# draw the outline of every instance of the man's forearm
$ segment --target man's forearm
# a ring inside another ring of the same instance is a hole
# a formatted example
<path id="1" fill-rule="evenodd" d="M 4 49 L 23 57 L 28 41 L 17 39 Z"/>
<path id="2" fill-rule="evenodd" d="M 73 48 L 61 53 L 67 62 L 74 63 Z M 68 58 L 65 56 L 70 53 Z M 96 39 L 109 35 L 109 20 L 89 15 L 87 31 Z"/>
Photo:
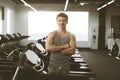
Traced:
<path id="1" fill-rule="evenodd" d="M 48 51 L 54 52 L 62 50 L 64 47 L 65 46 L 58 46 L 52 45 L 48 45 L 46 48 L 47 52 Z"/>
<path id="2" fill-rule="evenodd" d="M 74 54 L 75 53 L 75 49 L 71 48 L 66 48 L 68 49 L 64 49 L 60 51 L 61 53 L 66 54 Z"/>
<path id="3" fill-rule="evenodd" d="M 70 47 L 69 44 L 64 44 L 66 45 L 55 46 L 57 45 L 47 45 L 46 48 L 47 51 L 55 52 L 59 51 L 58 52 L 64 49 L 66 49 Z"/>

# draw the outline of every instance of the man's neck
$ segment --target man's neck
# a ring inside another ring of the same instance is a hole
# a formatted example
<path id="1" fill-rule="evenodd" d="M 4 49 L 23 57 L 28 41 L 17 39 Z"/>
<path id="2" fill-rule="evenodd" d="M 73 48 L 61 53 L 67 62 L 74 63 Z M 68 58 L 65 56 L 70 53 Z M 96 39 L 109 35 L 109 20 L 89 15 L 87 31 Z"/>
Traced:
<path id="1" fill-rule="evenodd" d="M 66 33 L 66 30 L 60 29 L 57 31 L 60 33 L 64 33 L 62 34 Z"/>
<path id="2" fill-rule="evenodd" d="M 68 31 L 64 30 L 58 30 L 58 34 L 62 37 L 65 37 L 66 36 L 66 32 Z"/>

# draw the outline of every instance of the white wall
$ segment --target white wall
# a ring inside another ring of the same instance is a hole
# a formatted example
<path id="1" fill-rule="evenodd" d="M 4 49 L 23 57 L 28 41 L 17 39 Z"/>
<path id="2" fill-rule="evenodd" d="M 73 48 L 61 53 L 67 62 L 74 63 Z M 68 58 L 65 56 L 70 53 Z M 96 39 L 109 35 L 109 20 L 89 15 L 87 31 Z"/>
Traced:
<path id="1" fill-rule="evenodd" d="M 2 7 L 0 7 L 0 35 L 2 32 L 3 27 L 3 23 L 2 16 L 3 16 L 2 13 Z"/>
<path id="2" fill-rule="evenodd" d="M 7 31 L 6 27 L 7 28 L 6 22 L 7 24 L 7 17 L 6 19 L 7 13 L 7 8 L 11 9 L 12 11 L 12 22 L 11 20 L 12 24 L 11 22 L 12 28 L 12 32 L 14 32 L 15 26 L 15 5 L 17 5 L 10 0 L 0 0 L 0 7 L 4 7 L 4 20 L 2 21 L 3 25 L 2 23 L 3 29 L 4 30 L 3 33 L 6 34 L 7 33 L 6 29 Z"/>
<path id="3" fill-rule="evenodd" d="M 90 37 L 89 35 L 90 45 L 91 49 L 98 49 L 98 34 L 99 24 L 98 26 L 99 22 L 99 13 L 95 11 L 96 12 L 90 12 L 90 17 L 89 21 L 90 25 L 89 24 L 90 30 L 89 28 Z M 94 41 L 93 36 L 96 36 L 96 39 Z"/>

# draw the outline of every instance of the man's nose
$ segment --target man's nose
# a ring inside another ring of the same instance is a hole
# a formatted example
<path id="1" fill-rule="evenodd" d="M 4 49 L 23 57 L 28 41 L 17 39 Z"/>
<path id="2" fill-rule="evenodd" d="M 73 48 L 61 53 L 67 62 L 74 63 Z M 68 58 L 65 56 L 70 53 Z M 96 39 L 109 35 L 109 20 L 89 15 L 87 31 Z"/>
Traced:
<path id="1" fill-rule="evenodd" d="M 63 22 L 65 21 L 61 21 L 61 24 L 65 23 Z"/>

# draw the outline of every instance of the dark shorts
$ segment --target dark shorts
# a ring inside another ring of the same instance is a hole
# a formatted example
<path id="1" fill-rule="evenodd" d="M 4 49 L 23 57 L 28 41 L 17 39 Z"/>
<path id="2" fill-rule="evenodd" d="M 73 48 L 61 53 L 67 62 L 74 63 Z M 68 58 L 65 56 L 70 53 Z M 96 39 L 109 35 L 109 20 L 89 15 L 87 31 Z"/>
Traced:
<path id="1" fill-rule="evenodd" d="M 50 64 L 48 67 L 48 74 L 57 74 L 64 75 L 68 75 L 70 70 L 70 64 L 67 64 L 59 66 Z"/>

